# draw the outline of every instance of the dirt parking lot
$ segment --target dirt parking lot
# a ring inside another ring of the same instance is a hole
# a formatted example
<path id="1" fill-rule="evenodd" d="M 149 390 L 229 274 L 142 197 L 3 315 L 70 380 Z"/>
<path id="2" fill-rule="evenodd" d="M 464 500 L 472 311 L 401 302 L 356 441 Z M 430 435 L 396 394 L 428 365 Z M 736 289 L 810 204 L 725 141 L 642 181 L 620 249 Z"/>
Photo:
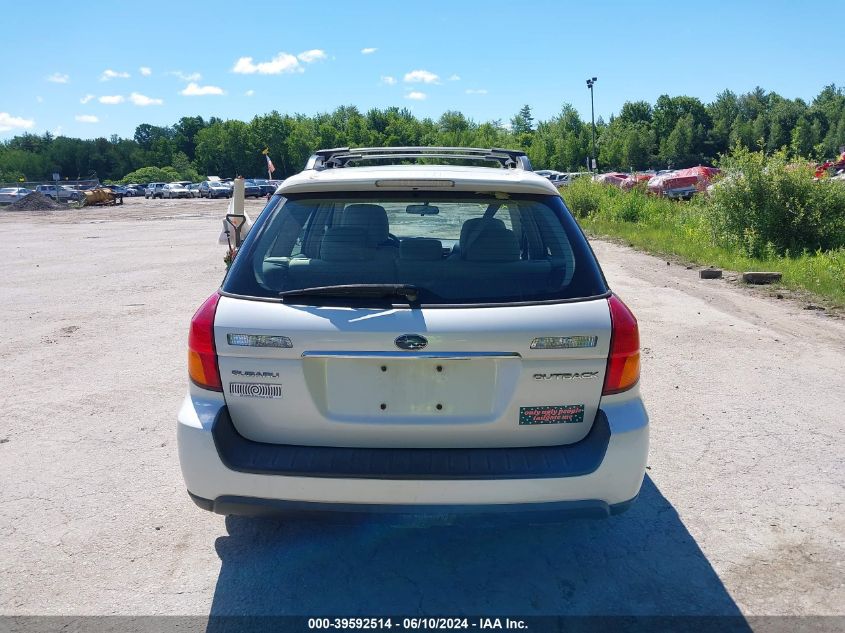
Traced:
<path id="1" fill-rule="evenodd" d="M 186 386 L 185 343 L 190 314 L 221 282 L 223 249 L 215 244 L 227 201 L 130 199 L 121 207 L 38 214 L 0 212 L 7 260 L 1 282 L 0 338 L 2 423 L 0 427 L 0 615 L 456 614 L 841 615 L 845 612 L 845 483 L 843 421 L 845 406 L 845 323 L 790 302 L 762 297 L 722 281 L 700 281 L 696 272 L 609 243 L 593 242 L 611 285 L 639 317 L 644 357 L 642 387 L 652 421 L 652 447 L 641 499 L 628 513 L 604 521 L 574 520 L 555 526 L 395 524 L 376 517 L 352 524 L 225 518 L 198 510 L 185 495 L 176 453 L 175 416 Z M 247 207 L 257 213 L 264 201 L 249 201 Z"/>

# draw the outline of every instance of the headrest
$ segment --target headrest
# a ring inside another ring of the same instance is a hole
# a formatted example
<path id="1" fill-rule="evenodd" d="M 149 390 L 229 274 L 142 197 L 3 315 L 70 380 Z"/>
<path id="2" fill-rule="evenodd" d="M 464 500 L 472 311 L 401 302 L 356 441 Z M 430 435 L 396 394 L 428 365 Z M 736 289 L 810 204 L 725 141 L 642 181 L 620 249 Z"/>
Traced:
<path id="1" fill-rule="evenodd" d="M 480 227 L 482 223 L 486 223 L 488 225 L 496 225 L 502 228 L 506 228 L 503 221 L 497 218 L 489 218 L 485 220 L 484 218 L 472 218 L 464 222 L 462 226 L 459 241 L 460 250 L 463 250 L 470 235 L 474 234 Z"/>
<path id="2" fill-rule="evenodd" d="M 442 244 L 440 240 L 429 238 L 406 238 L 401 241 L 399 253 L 400 259 L 418 261 L 440 261 L 443 257 Z"/>
<path id="3" fill-rule="evenodd" d="M 481 229 L 481 233 L 474 236 L 470 236 L 461 251 L 463 259 L 470 261 L 497 262 L 511 262 L 520 260 L 521 251 L 519 243 L 513 231 L 509 230 L 502 225 L 491 224 Z"/>
<path id="4" fill-rule="evenodd" d="M 372 251 L 366 246 L 366 233 L 364 228 L 358 227 L 339 226 L 329 228 L 323 238 L 320 251 L 320 259 L 327 261 L 359 261 L 372 258 Z"/>
<path id="5" fill-rule="evenodd" d="M 389 223 L 387 214 L 384 207 L 375 204 L 358 203 L 346 205 L 343 211 L 340 224 L 345 227 L 358 227 L 365 230 L 367 246 L 374 247 L 381 245 L 389 240 Z"/>

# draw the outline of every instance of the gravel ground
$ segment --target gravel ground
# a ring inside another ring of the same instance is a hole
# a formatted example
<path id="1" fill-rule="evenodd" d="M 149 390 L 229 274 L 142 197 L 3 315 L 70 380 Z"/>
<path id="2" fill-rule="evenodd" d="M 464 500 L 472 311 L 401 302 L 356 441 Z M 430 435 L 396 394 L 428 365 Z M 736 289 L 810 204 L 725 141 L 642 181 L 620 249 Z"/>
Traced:
<path id="1" fill-rule="evenodd" d="M 0 429 L 0 615 L 181 614 L 569 614 L 824 615 L 845 613 L 842 412 L 845 406 L 845 323 L 791 302 L 767 298 L 721 280 L 701 282 L 695 272 L 614 244 L 593 242 L 610 283 L 639 316 L 644 357 L 642 387 L 653 422 L 649 469 L 640 500 L 628 513 L 603 521 L 573 520 L 561 526 L 439 525 L 435 522 L 393 524 L 378 518 L 349 524 L 225 518 L 195 509 L 183 490 L 175 443 L 175 415 L 185 389 L 185 341 L 189 316 L 221 280 L 223 249 L 215 244 L 227 201 L 127 199 L 122 207 L 32 214 L 0 212 L 9 258 L 1 281 L 0 402 L 5 413 Z M 249 201 L 256 214 L 263 202 Z"/>

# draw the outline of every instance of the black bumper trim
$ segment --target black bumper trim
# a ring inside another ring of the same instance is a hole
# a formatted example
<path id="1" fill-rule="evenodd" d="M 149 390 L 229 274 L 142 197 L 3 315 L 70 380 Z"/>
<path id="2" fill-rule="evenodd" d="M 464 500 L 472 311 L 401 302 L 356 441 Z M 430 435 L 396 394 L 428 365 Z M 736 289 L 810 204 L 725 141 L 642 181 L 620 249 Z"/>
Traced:
<path id="1" fill-rule="evenodd" d="M 202 509 L 224 515 L 257 516 L 276 516 L 288 514 L 317 515 L 329 513 L 343 513 L 349 515 L 391 514 L 398 515 L 477 516 L 482 515 L 518 518 L 520 523 L 529 522 L 533 519 L 542 520 L 561 518 L 589 517 L 602 518 L 619 514 L 625 511 L 635 502 L 636 498 L 616 504 L 609 504 L 600 500 L 588 500 L 507 504 L 420 505 L 329 503 L 282 500 L 226 495 L 213 500 L 205 499 L 188 492 L 194 503 Z"/>
<path id="2" fill-rule="evenodd" d="M 262 443 L 249 440 L 240 435 L 232 423 L 227 407 L 222 407 L 214 422 L 212 432 L 217 451 L 224 466 L 234 471 L 254 474 L 355 479 L 448 480 L 529 479 L 582 476 L 594 472 L 603 461 L 610 438 L 610 428 L 605 414 L 600 409 L 587 436 L 573 444 L 543 447 L 473 448 L 365 448 L 323 447 Z"/>

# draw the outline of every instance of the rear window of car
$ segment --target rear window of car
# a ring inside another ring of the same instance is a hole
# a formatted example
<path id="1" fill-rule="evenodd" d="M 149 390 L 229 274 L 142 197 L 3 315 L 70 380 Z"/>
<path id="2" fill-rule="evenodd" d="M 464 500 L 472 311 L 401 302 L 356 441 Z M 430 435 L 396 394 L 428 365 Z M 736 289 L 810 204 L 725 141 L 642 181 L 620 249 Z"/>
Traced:
<path id="1" fill-rule="evenodd" d="M 559 196 L 422 192 L 423 191 L 276 196 L 271 200 L 248 235 L 223 284 L 223 292 L 246 297 L 280 298 L 281 293 L 330 286 L 363 285 L 404 285 L 418 290 L 418 302 L 425 305 L 498 304 L 581 299 L 605 294 L 608 288 L 585 238 Z M 286 303 L 344 303 L 344 298 L 299 294 L 282 297 Z M 348 302 L 356 302 L 352 292 Z"/>

